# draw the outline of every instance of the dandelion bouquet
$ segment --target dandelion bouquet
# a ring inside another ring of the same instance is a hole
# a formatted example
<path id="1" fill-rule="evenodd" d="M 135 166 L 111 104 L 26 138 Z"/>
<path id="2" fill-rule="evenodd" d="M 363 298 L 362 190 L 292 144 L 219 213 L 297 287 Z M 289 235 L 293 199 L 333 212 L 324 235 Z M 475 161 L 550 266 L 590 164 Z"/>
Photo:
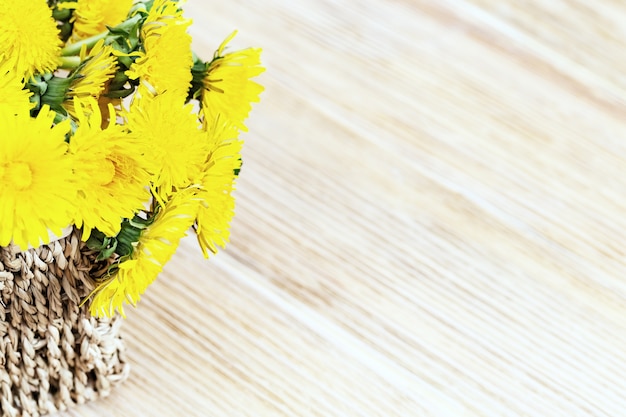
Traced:
<path id="1" fill-rule="evenodd" d="M 30 0 L 26 2 L 0 1 L 0 247 L 16 246 L 21 251 L 47 244 L 71 230 L 79 234 L 84 246 L 97 255 L 95 260 L 107 262 L 95 278 L 95 287 L 85 299 L 93 316 L 111 316 L 126 303 L 134 305 L 170 259 L 188 229 L 193 228 L 205 257 L 227 243 L 234 204 L 232 193 L 241 164 L 239 132 L 246 130 L 244 121 L 263 88 L 251 79 L 262 72 L 259 48 L 227 53 L 226 46 L 234 34 L 227 38 L 207 62 L 191 52 L 190 20 L 183 15 L 182 2 L 171 0 L 76 0 Z"/>

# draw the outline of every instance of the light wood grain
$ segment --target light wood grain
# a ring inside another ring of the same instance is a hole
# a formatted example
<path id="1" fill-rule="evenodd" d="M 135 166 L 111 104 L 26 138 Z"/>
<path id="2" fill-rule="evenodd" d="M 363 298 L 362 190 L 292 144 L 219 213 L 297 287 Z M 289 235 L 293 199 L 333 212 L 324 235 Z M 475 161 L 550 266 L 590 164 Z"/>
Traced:
<path id="1" fill-rule="evenodd" d="M 267 71 L 260 79 L 267 89 L 249 121 L 231 245 L 212 260 L 204 261 L 191 235 L 124 325 L 133 375 L 111 398 L 63 414 L 67 416 L 616 416 L 626 414 L 626 198 L 626 3 L 615 0 L 390 0 L 332 1 L 328 0 L 211 2 L 192 0 L 187 4 L 197 51 L 207 58 L 233 28 L 241 30 L 233 47 L 262 46 Z"/>

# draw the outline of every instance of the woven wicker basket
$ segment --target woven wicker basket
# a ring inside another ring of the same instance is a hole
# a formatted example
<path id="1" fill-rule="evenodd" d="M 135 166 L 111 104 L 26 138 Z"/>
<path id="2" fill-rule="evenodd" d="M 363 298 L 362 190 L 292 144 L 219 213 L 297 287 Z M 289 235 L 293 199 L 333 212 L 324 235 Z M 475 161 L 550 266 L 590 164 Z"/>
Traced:
<path id="1" fill-rule="evenodd" d="M 88 306 L 79 307 L 80 302 L 95 288 L 91 277 L 95 270 L 107 266 L 95 262 L 95 256 L 81 241 L 79 231 L 74 230 L 68 237 L 21 253 L 16 246 L 0 247 L 0 416 L 39 416 L 65 409 L 71 405 L 84 402 L 109 395 L 112 387 L 126 379 L 129 369 L 124 357 L 125 347 L 119 335 L 121 318 L 97 319 L 89 316 Z"/>

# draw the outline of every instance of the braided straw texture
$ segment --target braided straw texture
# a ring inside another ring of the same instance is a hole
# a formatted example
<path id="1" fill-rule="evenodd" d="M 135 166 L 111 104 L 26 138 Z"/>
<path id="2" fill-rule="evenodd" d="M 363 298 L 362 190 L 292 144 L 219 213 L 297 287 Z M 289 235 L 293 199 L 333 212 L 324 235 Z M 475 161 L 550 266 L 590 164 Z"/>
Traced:
<path id="1" fill-rule="evenodd" d="M 65 409 L 69 406 L 109 395 L 112 387 L 126 379 L 129 368 L 124 358 L 125 346 L 119 335 L 121 320 L 118 316 L 111 319 L 98 319 L 90 317 L 87 305 L 79 307 L 80 302 L 93 290 L 95 284 L 91 276 L 107 265 L 95 262 L 95 254 L 88 250 L 80 238 L 80 231 L 74 230 L 68 237 L 21 253 L 16 246 L 0 247 L 0 416 L 39 416 Z"/>

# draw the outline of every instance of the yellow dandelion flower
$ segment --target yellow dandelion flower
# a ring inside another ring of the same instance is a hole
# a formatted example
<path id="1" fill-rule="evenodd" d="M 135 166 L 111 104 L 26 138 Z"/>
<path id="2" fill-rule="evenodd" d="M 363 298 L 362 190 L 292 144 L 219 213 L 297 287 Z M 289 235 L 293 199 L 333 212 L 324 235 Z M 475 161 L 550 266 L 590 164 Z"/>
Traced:
<path id="1" fill-rule="evenodd" d="M 95 316 L 112 316 L 117 309 L 124 316 L 123 305 L 128 302 L 135 307 L 141 296 L 162 270 L 164 265 L 168 262 L 178 247 L 180 240 L 193 223 L 197 212 L 198 202 L 195 196 L 195 190 L 190 188 L 175 194 L 169 202 L 157 213 L 153 223 L 143 231 L 135 248 L 129 259 L 121 263 L 117 272 L 97 288 L 90 307 L 91 314 Z"/>
<path id="2" fill-rule="evenodd" d="M 72 20 L 73 24 L 73 31 L 70 40 L 74 42 L 83 39 L 99 34 L 107 30 L 107 26 L 115 26 L 125 20 L 133 4 L 133 0 L 117 0 L 113 1 L 105 0 L 79 0 L 75 2 L 58 3 L 58 8 L 74 9 Z"/>
<path id="3" fill-rule="evenodd" d="M 6 246 L 12 241 L 24 251 L 30 245 L 34 247 L 50 242 L 49 231 L 57 235 L 61 235 L 62 229 L 70 225 L 76 193 L 75 185 L 73 181 L 71 160 L 66 153 L 67 147 L 65 136 L 70 130 L 69 121 L 52 126 L 55 115 L 47 106 L 42 108 L 37 118 L 31 118 L 28 112 L 17 113 L 0 106 L 0 176 L 0 246 Z"/>
<path id="4" fill-rule="evenodd" d="M 4 56 L 0 55 L 0 106 L 6 106 L 11 109 L 15 113 L 27 113 L 32 107 L 32 103 L 29 102 L 29 97 L 33 94 L 23 88 L 22 75 L 18 75 L 14 69 L 14 63 L 9 60 L 5 60 Z"/>
<path id="5" fill-rule="evenodd" d="M 208 257 L 208 252 L 217 253 L 217 246 L 224 247 L 229 239 L 229 224 L 234 214 L 235 201 L 232 192 L 235 187 L 235 173 L 241 166 L 241 158 L 240 153 L 243 142 L 237 138 L 239 132 L 234 126 L 224 123 L 218 119 L 208 132 L 210 145 L 210 153 L 200 181 L 201 188 L 198 195 L 201 199 L 201 204 L 198 212 L 196 229 L 198 241 L 205 257 Z"/>
<path id="6" fill-rule="evenodd" d="M 235 52 L 224 54 L 224 50 L 229 41 L 236 35 L 236 30 L 222 43 L 216 52 L 214 58 L 208 65 L 203 81 L 204 86 L 201 97 L 202 111 L 207 126 L 214 122 L 218 115 L 242 130 L 248 131 L 243 123 L 251 110 L 251 103 L 260 101 L 260 95 L 264 88 L 250 79 L 259 75 L 265 70 L 261 65 L 260 58 L 261 48 L 251 48 Z"/>
<path id="7" fill-rule="evenodd" d="M 186 98 L 192 79 L 191 69 L 193 62 L 191 47 L 191 36 L 186 32 L 192 21 L 183 17 L 182 12 L 179 8 L 179 2 L 168 0 L 155 0 L 141 29 L 144 51 L 136 53 L 137 58 L 126 73 L 133 80 L 138 78 L 143 82 L 140 86 L 140 94 L 144 94 L 150 89 L 160 94 L 166 91 L 181 98 Z M 145 84 L 149 85 L 147 90 Z"/>
<path id="8" fill-rule="evenodd" d="M 151 153 L 148 158 L 153 162 L 153 175 L 152 183 L 159 191 L 161 198 L 166 199 L 177 189 L 184 188 L 192 184 L 201 171 L 208 152 L 207 144 L 196 115 L 191 104 L 184 105 L 182 99 L 173 95 L 168 92 L 154 97 L 144 97 L 134 100 L 129 111 L 125 113 L 126 125 L 133 134 L 146 140 Z"/>
<path id="9" fill-rule="evenodd" d="M 81 61 L 83 62 L 72 75 L 72 80 L 69 88 L 66 94 L 63 106 L 72 116 L 76 117 L 75 104 L 75 99 L 84 100 L 90 98 L 99 99 L 107 84 L 115 74 L 117 67 L 117 60 L 113 53 L 113 47 L 108 45 L 104 46 L 104 41 L 99 41 L 91 50 L 87 56 L 84 48 L 81 52 Z"/>
<path id="10" fill-rule="evenodd" d="M 59 59 L 62 42 L 59 37 L 59 31 L 52 17 L 52 13 L 45 0 L 31 0 L 23 2 L 18 2 L 6 0 L 0 0 L 0 45 L 5 56 L 14 58 L 14 68 L 20 77 L 29 78 L 36 72 L 43 73 L 55 70 L 59 63 Z"/>
<path id="11" fill-rule="evenodd" d="M 88 240 L 92 229 L 96 228 L 108 236 L 116 236 L 119 232 L 123 218 L 132 218 L 135 213 L 143 208 L 145 203 L 149 201 L 150 195 L 146 187 L 151 176 L 146 169 L 146 162 L 143 154 L 146 144 L 138 138 L 129 134 L 121 125 L 114 124 L 115 110 L 111 107 L 108 112 L 113 115 L 113 122 L 109 122 L 106 128 L 102 128 L 103 123 L 99 108 L 95 100 L 91 99 L 84 104 L 79 100 L 76 108 L 78 127 L 70 142 L 69 149 L 73 159 L 78 191 L 78 195 L 75 203 L 77 211 L 74 223 L 78 227 L 83 227 L 83 239 Z"/>

